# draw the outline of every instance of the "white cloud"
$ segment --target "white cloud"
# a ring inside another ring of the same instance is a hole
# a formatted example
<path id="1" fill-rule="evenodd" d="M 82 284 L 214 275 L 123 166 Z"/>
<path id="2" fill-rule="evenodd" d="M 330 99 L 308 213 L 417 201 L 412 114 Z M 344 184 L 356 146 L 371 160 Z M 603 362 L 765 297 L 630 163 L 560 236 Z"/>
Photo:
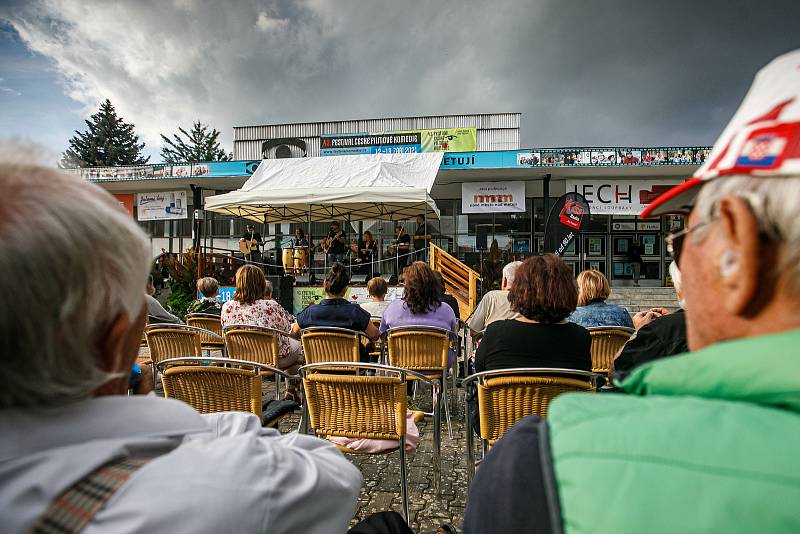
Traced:
<path id="1" fill-rule="evenodd" d="M 758 26 L 762 13 L 756 8 L 709 28 L 703 12 L 716 12 L 715 2 L 671 6 L 666 14 L 661 2 L 640 2 L 632 12 L 620 0 L 601 3 L 497 0 L 493 2 L 441 0 L 434 4 L 419 1 L 243 0 L 220 2 L 197 0 L 147 0 L 108 2 L 101 0 L 21 0 L 0 8 L 0 17 L 10 22 L 30 49 L 48 57 L 64 81 L 67 94 L 91 114 L 102 99 L 109 98 L 152 148 L 160 143 L 159 135 L 199 120 L 219 129 L 230 151 L 233 125 L 448 113 L 523 111 L 523 145 L 642 143 L 696 143 L 712 141 L 749 82 L 748 75 L 786 46 L 793 32 L 776 28 L 749 44 L 739 38 L 742 26 Z M 763 13 L 772 22 L 788 25 L 792 17 Z M 789 0 L 772 11 L 798 10 Z"/>

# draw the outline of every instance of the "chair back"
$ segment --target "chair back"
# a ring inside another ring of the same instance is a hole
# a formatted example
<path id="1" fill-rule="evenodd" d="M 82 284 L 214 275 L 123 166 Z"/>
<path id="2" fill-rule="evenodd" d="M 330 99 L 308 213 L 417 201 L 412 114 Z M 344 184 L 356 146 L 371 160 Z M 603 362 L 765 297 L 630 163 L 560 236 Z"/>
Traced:
<path id="1" fill-rule="evenodd" d="M 322 328 L 315 327 L 302 330 L 301 340 L 306 363 L 351 362 L 360 362 L 360 344 L 361 332 L 340 328 Z"/>
<path id="2" fill-rule="evenodd" d="M 450 332 L 444 329 L 426 326 L 406 326 L 389 329 L 386 333 L 386 345 L 388 349 L 389 365 L 417 371 L 429 371 L 436 370 L 441 371 L 447 368 L 448 362 L 448 352 L 450 345 Z"/>
<path id="3" fill-rule="evenodd" d="M 193 357 L 201 356 L 200 334 L 199 330 L 185 327 L 181 325 L 152 324 L 144 331 L 151 358 L 154 364 L 166 359 L 188 356 Z"/>
<path id="4" fill-rule="evenodd" d="M 214 366 L 186 365 L 174 365 L 166 368 L 162 374 L 162 381 L 165 397 L 172 398 L 185 402 L 201 413 L 209 413 L 227 411 L 237 411 L 255 413 L 261 420 L 262 416 L 261 378 L 257 369 L 229 368 Z"/>
<path id="5" fill-rule="evenodd" d="M 210 314 L 195 313 L 186 315 L 186 321 L 187 325 L 197 327 L 217 335 L 213 336 L 207 333 L 201 333 L 200 338 L 202 348 L 221 348 L 224 344 L 222 338 L 222 327 L 220 317 Z"/>
<path id="6" fill-rule="evenodd" d="M 260 363 L 278 368 L 279 354 L 279 331 L 270 328 L 244 325 L 230 325 L 223 328 L 223 335 L 228 356 L 232 358 Z"/>
<path id="7" fill-rule="evenodd" d="M 538 369 L 534 370 L 516 369 L 515 370 L 491 371 L 483 373 L 477 384 L 478 404 L 480 419 L 480 437 L 492 444 L 521 418 L 530 415 L 546 417 L 549 404 L 553 398 L 563 393 L 594 390 L 594 374 L 586 372 L 569 370 Z"/>
<path id="8" fill-rule="evenodd" d="M 616 355 L 634 333 L 634 329 L 622 327 L 597 327 L 588 329 L 591 336 L 591 354 L 593 371 L 599 373 L 607 374 L 613 367 L 613 362 Z"/>
<path id="9" fill-rule="evenodd" d="M 384 439 L 398 440 L 406 434 L 407 388 L 405 379 L 401 375 L 391 376 L 359 376 L 313 372 L 304 374 L 303 382 L 310 423 L 318 435 L 327 437 L 338 436 L 353 438 Z"/>

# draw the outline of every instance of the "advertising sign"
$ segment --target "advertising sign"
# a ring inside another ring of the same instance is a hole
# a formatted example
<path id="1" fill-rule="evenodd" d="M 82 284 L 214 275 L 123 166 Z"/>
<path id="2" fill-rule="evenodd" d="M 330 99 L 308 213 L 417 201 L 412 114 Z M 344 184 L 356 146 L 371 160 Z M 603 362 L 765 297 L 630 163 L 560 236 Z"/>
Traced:
<path id="1" fill-rule="evenodd" d="M 133 216 L 134 198 L 134 194 L 112 194 L 119 203 L 119 205 L 127 211 L 132 218 Z"/>
<path id="2" fill-rule="evenodd" d="M 546 223 L 544 239 L 544 246 L 545 252 L 550 252 L 559 256 L 574 254 L 576 238 L 586 226 L 590 219 L 590 208 L 586 200 L 579 193 L 568 192 L 557 199 L 550 212 Z"/>
<path id="3" fill-rule="evenodd" d="M 462 213 L 492 213 L 525 212 L 525 182 L 480 182 L 462 183 Z"/>
<path id="4" fill-rule="evenodd" d="M 638 215 L 657 197 L 674 186 L 681 183 L 681 179 L 642 179 L 630 180 L 610 178 L 606 179 L 576 179 L 566 180 L 566 191 L 579 193 L 585 197 L 591 208 L 593 214 Z"/>
<path id="5" fill-rule="evenodd" d="M 475 151 L 477 147 L 477 136 L 475 128 L 451 128 L 446 129 L 397 131 L 378 134 L 369 134 L 365 133 L 351 134 L 322 135 L 320 141 L 320 156 L 386 153 L 455 152 Z"/>
<path id="6" fill-rule="evenodd" d="M 141 193 L 136 193 L 136 201 L 138 221 L 184 219 L 188 219 L 187 198 L 187 191 L 173 191 L 171 192 Z"/>
<path id="7" fill-rule="evenodd" d="M 320 287 L 306 286 L 308 287 L 293 287 L 293 307 L 292 314 L 296 315 L 310 305 L 319 303 L 325 296 L 324 288 Z M 369 299 L 367 288 L 363 287 L 349 287 L 346 291 L 344 298 L 349 301 L 356 304 L 360 304 L 368 301 Z M 400 286 L 390 286 L 384 300 L 391 301 L 402 297 L 404 292 L 404 288 Z"/>

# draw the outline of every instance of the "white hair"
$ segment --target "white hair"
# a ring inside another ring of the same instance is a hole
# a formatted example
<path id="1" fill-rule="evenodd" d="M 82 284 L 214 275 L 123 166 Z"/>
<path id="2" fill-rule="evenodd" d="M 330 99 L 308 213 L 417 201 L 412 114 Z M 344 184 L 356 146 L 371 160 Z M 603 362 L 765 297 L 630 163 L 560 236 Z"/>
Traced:
<path id="1" fill-rule="evenodd" d="M 507 264 L 503 267 L 502 274 L 503 278 L 505 278 L 509 287 L 511 286 L 514 280 L 517 269 L 522 265 L 522 261 L 514 261 Z"/>
<path id="2" fill-rule="evenodd" d="M 0 291 L 5 301 L 0 311 L 0 408 L 54 404 L 88 397 L 99 386 L 116 376 L 101 369 L 98 364 L 101 360 L 97 343 L 113 320 L 123 313 L 132 322 L 143 312 L 144 290 L 150 266 L 149 244 L 145 234 L 113 197 L 98 187 L 73 176 L 40 166 L 0 163 L 0 180 L 4 197 L 0 208 Z"/>
<path id="3" fill-rule="evenodd" d="M 733 176 L 711 180 L 701 188 L 694 210 L 698 218 L 697 223 L 713 220 L 719 214 L 719 201 L 724 197 L 730 195 L 744 199 L 749 205 L 758 221 L 760 231 L 769 239 L 782 245 L 778 264 L 771 268 L 772 273 L 785 273 L 789 276 L 790 286 L 795 292 L 800 292 L 800 192 L 800 176 L 782 177 L 766 177 Z M 700 229 L 699 234 L 705 234 Z"/>
<path id="4" fill-rule="evenodd" d="M 669 265 L 668 270 L 678 299 L 678 303 L 681 308 L 685 308 L 685 301 L 683 298 L 682 287 L 682 283 L 681 272 L 676 262 L 672 261 Z"/>

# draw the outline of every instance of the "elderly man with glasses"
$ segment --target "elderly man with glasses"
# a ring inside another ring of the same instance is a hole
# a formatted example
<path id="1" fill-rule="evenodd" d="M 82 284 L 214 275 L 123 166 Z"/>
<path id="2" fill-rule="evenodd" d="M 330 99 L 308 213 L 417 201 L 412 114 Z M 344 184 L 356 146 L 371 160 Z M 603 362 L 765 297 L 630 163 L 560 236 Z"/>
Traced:
<path id="1" fill-rule="evenodd" d="M 752 87 L 706 161 L 693 178 L 662 195 L 642 214 L 642 218 L 689 212 L 687 229 L 668 240 L 682 274 L 689 353 L 661 359 L 639 366 L 617 386 L 627 395 L 564 394 L 551 403 L 546 421 L 528 417 L 508 432 L 491 450 L 479 468 L 468 499 L 464 532 L 800 532 L 800 312 L 800 49 L 776 59 L 759 72 Z"/>

